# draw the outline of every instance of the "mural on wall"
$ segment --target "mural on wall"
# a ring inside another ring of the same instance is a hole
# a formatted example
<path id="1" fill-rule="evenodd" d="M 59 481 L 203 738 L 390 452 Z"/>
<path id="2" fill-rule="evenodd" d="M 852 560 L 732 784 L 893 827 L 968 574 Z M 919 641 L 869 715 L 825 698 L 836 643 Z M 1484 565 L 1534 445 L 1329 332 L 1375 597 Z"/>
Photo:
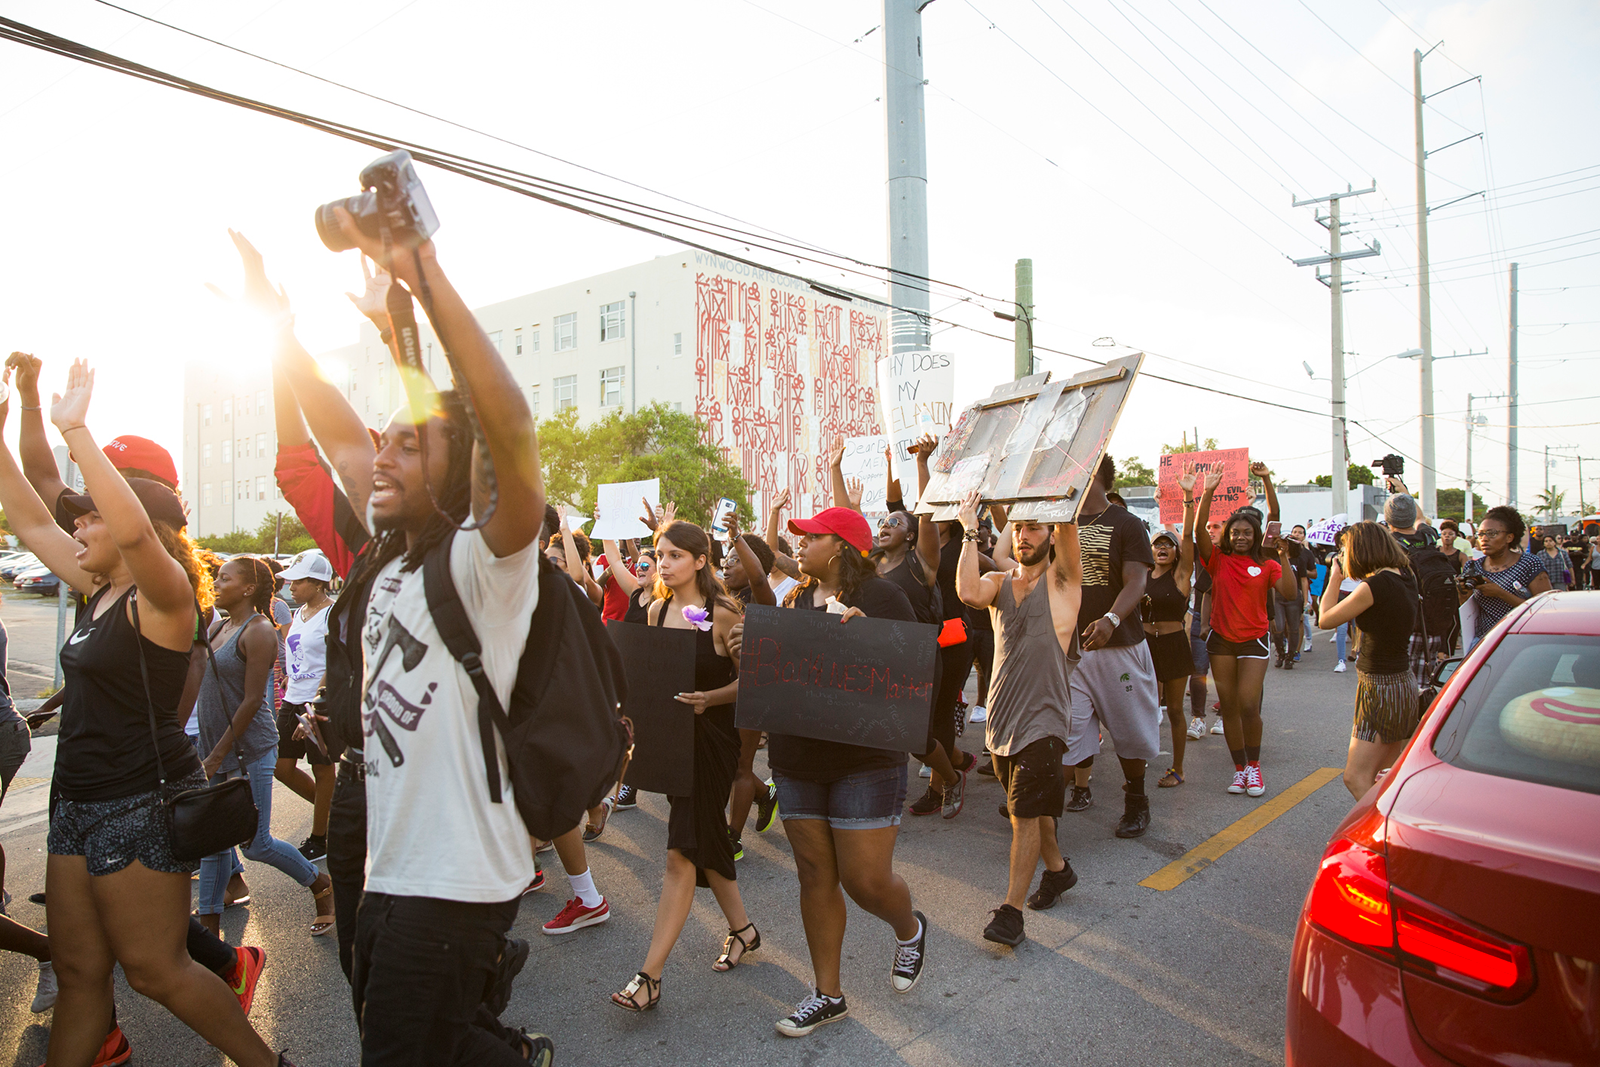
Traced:
<path id="1" fill-rule="evenodd" d="M 886 355 L 887 317 L 877 305 L 854 306 L 816 292 L 803 282 L 702 253 L 696 253 L 696 415 L 707 426 L 707 435 L 740 467 L 754 489 L 753 506 L 760 517 L 778 489 L 790 489 L 792 516 L 806 517 L 831 505 L 823 448 L 834 435 L 863 436 L 882 432 L 876 406 L 876 361 Z"/>

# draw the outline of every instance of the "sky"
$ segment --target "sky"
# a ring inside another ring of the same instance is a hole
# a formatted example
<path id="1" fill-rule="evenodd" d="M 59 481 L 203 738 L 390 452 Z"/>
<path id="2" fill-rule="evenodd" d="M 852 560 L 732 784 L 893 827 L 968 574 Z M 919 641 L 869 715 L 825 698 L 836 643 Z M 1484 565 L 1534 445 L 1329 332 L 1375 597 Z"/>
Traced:
<path id="1" fill-rule="evenodd" d="M 1012 375 L 1009 330 L 992 312 L 1010 298 L 1015 259 L 1033 259 L 1037 345 L 1099 359 L 1142 349 L 1149 357 L 1111 448 L 1153 466 L 1162 446 L 1195 432 L 1268 462 L 1286 483 L 1329 471 L 1329 290 L 1291 260 L 1325 253 L 1328 234 L 1300 199 L 1376 184 L 1376 192 L 1343 200 L 1346 250 L 1375 242 L 1382 254 L 1346 263 L 1345 340 L 1352 461 L 1401 452 L 1417 489 L 1420 397 L 1416 362 L 1388 357 L 1419 345 L 1412 51 L 1422 49 L 1429 195 L 1435 356 L 1480 353 L 1435 364 L 1438 486 L 1461 487 L 1467 471 L 1466 402 L 1507 391 L 1508 263 L 1520 262 L 1520 504 L 1528 511 L 1546 476 L 1576 504 L 1580 454 L 1590 510 L 1600 491 L 1600 65 L 1600 5 L 1569 0 L 1426 3 L 1380 0 L 937 0 L 923 11 L 931 276 L 938 347 L 956 353 L 958 407 Z M 3 16 L 213 86 L 562 181 L 707 217 L 716 212 L 875 264 L 887 259 L 881 5 L 840 0 L 577 4 L 475 0 L 238 0 L 124 0 L 127 8 L 395 103 L 375 100 L 146 22 L 96 0 L 10 0 Z M 252 324 L 205 286 L 238 292 L 240 272 L 226 229 L 244 231 L 292 298 L 300 338 L 313 353 L 353 342 L 360 321 L 343 294 L 361 288 L 355 253 L 329 254 L 311 226 L 316 205 L 352 193 L 372 148 L 0 40 L 0 201 L 8 207 L 0 265 L 0 346 L 44 357 L 46 389 L 61 384 L 71 358 L 88 358 L 99 372 L 90 425 L 100 439 L 137 431 L 179 450 L 182 363 L 266 359 Z M 671 244 L 425 166 L 421 173 L 441 218 L 440 259 L 471 306 L 479 306 L 665 254 Z M 1506 496 L 1508 415 L 1503 400 L 1478 399 L 1472 475 L 1493 504 Z M 818 280 L 865 290 L 869 282 L 722 241 L 708 243 Z M 1088 364 L 1043 351 L 1040 366 L 1062 377 Z M 405 111 L 398 103 L 451 120 L 490 137 Z"/>

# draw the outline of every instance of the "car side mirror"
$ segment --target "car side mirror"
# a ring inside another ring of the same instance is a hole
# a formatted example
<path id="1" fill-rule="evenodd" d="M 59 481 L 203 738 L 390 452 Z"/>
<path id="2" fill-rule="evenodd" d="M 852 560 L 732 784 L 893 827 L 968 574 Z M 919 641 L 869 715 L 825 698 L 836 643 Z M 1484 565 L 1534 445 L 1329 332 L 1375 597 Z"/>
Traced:
<path id="1" fill-rule="evenodd" d="M 1463 662 L 1465 657 L 1458 657 L 1439 662 L 1433 668 L 1431 674 L 1431 681 L 1433 685 L 1440 687 L 1446 685 Z"/>

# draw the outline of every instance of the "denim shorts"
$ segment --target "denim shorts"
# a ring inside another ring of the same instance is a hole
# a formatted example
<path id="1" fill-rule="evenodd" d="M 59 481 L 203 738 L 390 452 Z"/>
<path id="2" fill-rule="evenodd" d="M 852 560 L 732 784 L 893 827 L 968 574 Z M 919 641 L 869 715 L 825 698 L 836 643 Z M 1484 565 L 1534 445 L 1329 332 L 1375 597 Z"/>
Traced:
<path id="1" fill-rule="evenodd" d="M 865 770 L 828 782 L 791 778 L 774 772 L 780 815 L 786 821 L 800 819 L 825 819 L 833 829 L 848 830 L 880 829 L 900 824 L 907 791 L 907 767 L 903 762 L 896 767 Z"/>
<path id="2" fill-rule="evenodd" d="M 84 856 L 90 876 L 103 876 L 117 873 L 136 860 L 152 871 L 189 874 L 198 868 L 200 862 L 180 860 L 173 855 L 171 831 L 159 798 L 160 790 L 104 801 L 76 801 L 60 798 L 50 821 L 46 848 L 51 855 Z M 169 794 L 206 785 L 203 771 L 197 770 L 190 775 L 167 786 Z"/>

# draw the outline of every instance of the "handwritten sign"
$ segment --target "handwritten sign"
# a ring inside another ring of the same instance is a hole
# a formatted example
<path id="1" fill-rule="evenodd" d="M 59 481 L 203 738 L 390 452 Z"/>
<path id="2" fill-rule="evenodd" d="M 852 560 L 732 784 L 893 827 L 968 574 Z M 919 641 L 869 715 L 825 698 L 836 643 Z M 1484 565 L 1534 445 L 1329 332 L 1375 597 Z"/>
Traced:
<path id="1" fill-rule="evenodd" d="M 938 627 L 931 625 L 861 617 L 846 623 L 826 612 L 752 605 L 746 608 L 736 721 L 738 727 L 902 752 L 916 752 L 925 746 L 932 700 Z"/>
<path id="2" fill-rule="evenodd" d="M 907 451 L 909 445 L 926 432 L 941 437 L 950 425 L 953 413 L 954 355 L 947 352 L 915 351 L 890 354 L 878 362 L 879 401 L 886 431 L 893 448 L 895 473 L 905 493 L 911 493 L 917 485 L 915 457 Z"/>
<path id="3" fill-rule="evenodd" d="M 625 776 L 625 783 L 644 791 L 684 797 L 693 793 L 693 706 L 674 700 L 675 694 L 694 691 L 695 631 L 612 620 L 605 628 L 621 654 L 628 689 L 621 710 L 633 722 L 635 733 L 634 753 Z"/>
<path id="4" fill-rule="evenodd" d="M 1335 543 L 1338 532 L 1347 526 L 1346 516 L 1341 514 L 1327 519 L 1319 520 L 1311 525 L 1308 531 L 1307 538 L 1308 543 L 1331 546 Z"/>
<path id="5" fill-rule="evenodd" d="M 1160 506 L 1160 521 L 1164 524 L 1181 524 L 1183 517 L 1183 492 L 1176 481 L 1187 465 L 1196 475 L 1195 498 L 1202 493 L 1206 474 L 1219 470 L 1223 473 L 1222 481 L 1213 495 L 1210 515 L 1223 519 L 1238 508 L 1253 502 L 1254 496 L 1249 487 L 1249 449 L 1228 449 L 1165 454 L 1159 460 L 1157 496 Z"/>
<path id="6" fill-rule="evenodd" d="M 859 480 L 863 486 L 860 510 L 866 515 L 885 514 L 888 510 L 886 501 L 888 462 L 885 455 L 888 439 L 885 435 L 846 438 L 841 470 L 848 483 L 851 478 Z"/>
<path id="7" fill-rule="evenodd" d="M 607 539 L 618 540 L 648 538 L 652 532 L 639 520 L 643 510 L 643 500 L 648 500 L 653 508 L 659 503 L 660 493 L 659 479 L 597 485 L 597 505 L 599 516 L 589 536 L 596 541 Z"/>

